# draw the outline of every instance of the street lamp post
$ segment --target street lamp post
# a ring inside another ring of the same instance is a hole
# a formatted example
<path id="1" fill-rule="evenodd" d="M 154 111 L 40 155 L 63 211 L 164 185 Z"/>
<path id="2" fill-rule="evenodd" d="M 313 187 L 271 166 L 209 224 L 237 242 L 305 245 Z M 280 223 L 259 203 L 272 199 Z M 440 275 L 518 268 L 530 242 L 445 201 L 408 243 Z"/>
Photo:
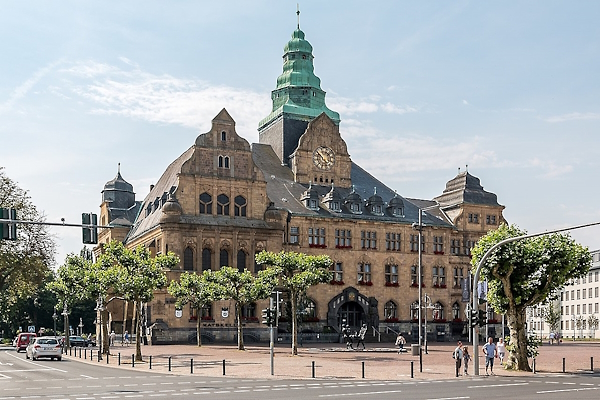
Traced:
<path id="1" fill-rule="evenodd" d="M 56 307 L 54 307 L 54 312 L 52 316 L 54 323 L 54 336 L 57 336 L 57 332 L 56 334 L 57 328 L 57 322 L 58 316 L 56 312 Z"/>
<path id="2" fill-rule="evenodd" d="M 83 334 L 83 330 L 82 329 L 84 325 L 83 324 L 81 316 L 80 318 L 80 322 L 78 326 L 79 330 L 79 335 L 81 336 Z"/>
<path id="3" fill-rule="evenodd" d="M 60 314 L 63 315 L 64 324 L 65 344 L 66 348 L 70 346 L 69 334 L 71 333 L 67 330 L 69 329 L 68 314 L 67 303 L 65 299 L 64 304 L 63 312 Z"/>
<path id="4" fill-rule="evenodd" d="M 97 300 L 96 312 L 97 311 L 98 311 L 97 320 L 99 323 L 99 334 L 98 336 L 99 356 L 100 358 L 102 353 L 103 355 L 103 328 L 102 313 L 104 309 L 101 296 L 99 296 Z"/>

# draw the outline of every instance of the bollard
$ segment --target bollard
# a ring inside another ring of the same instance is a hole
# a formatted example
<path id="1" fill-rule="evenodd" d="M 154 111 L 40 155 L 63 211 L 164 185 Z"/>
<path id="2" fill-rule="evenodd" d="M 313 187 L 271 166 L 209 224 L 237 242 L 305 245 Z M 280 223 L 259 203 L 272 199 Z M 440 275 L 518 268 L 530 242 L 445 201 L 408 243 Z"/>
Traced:
<path id="1" fill-rule="evenodd" d="M 97 358 L 97 362 L 100 362 L 101 360 L 101 350 L 98 350 Z"/>
<path id="2" fill-rule="evenodd" d="M 315 361 L 312 361 L 312 378 L 315 378 Z"/>
<path id="3" fill-rule="evenodd" d="M 225 359 L 223 359 L 222 366 L 223 372 L 223 376 L 227 375 L 226 374 L 225 363 Z"/>
<path id="4" fill-rule="evenodd" d="M 419 370 L 422 374 L 423 370 L 422 361 L 422 349 L 423 348 L 419 347 L 419 356 L 420 354 L 419 361 L 419 366 L 420 364 Z"/>
<path id="5" fill-rule="evenodd" d="M 533 374 L 536 374 L 536 360 L 537 359 L 533 358 L 533 363 L 532 361 L 533 369 Z"/>
<path id="6" fill-rule="evenodd" d="M 591 358 L 591 372 L 595 371 L 594 370 L 593 355 Z"/>
<path id="7" fill-rule="evenodd" d="M 110 354 L 107 353 L 106 356 L 106 363 L 109 364 L 109 360 Z"/>
<path id="8" fill-rule="evenodd" d="M 84 359 L 87 359 L 87 349 L 85 349 L 84 352 Z"/>
<path id="9" fill-rule="evenodd" d="M 168 371 L 171 372 L 171 356 L 169 356 L 168 359 Z"/>
<path id="10" fill-rule="evenodd" d="M 136 355 L 132 354 L 132 368 L 135 367 L 135 356 Z"/>
<path id="11" fill-rule="evenodd" d="M 93 361 L 93 352 L 90 348 L 90 361 Z"/>
<path id="12" fill-rule="evenodd" d="M 193 357 L 190 362 L 190 373 L 193 374 Z"/>
<path id="13" fill-rule="evenodd" d="M 366 362 L 362 361 L 362 377 L 364 380 L 365 376 L 365 363 Z"/>
<path id="14" fill-rule="evenodd" d="M 82 348 L 79 348 L 79 357 L 81 360 L 82 357 L 82 353 L 81 355 L 82 351 Z"/>
<path id="15" fill-rule="evenodd" d="M 73 355 L 72 354 L 72 348 L 73 347 L 69 346 L 69 356 Z"/>
<path id="16" fill-rule="evenodd" d="M 121 363 L 121 355 L 119 351 L 118 356 L 118 364 L 120 367 Z"/>
<path id="17" fill-rule="evenodd" d="M 410 361 L 411 369 L 410 367 L 411 373 L 411 378 L 414 378 L 414 361 Z"/>
<path id="18" fill-rule="evenodd" d="M 565 365 L 565 359 L 563 356 L 562 363 L 562 371 L 564 374 L 566 370 Z"/>
<path id="19" fill-rule="evenodd" d="M 152 369 L 152 355 L 150 355 L 149 358 L 149 369 Z"/>

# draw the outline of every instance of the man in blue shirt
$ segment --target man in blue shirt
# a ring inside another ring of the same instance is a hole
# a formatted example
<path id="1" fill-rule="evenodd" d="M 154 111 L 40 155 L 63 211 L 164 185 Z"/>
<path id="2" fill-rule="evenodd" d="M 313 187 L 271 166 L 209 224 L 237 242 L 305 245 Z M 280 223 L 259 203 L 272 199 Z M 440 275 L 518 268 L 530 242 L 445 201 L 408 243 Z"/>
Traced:
<path id="1" fill-rule="evenodd" d="M 486 375 L 490 375 L 488 373 L 488 366 L 490 369 L 491 375 L 494 375 L 493 370 L 494 358 L 497 357 L 497 349 L 492 337 L 489 337 L 488 342 L 483 346 L 482 350 L 486 357 Z"/>

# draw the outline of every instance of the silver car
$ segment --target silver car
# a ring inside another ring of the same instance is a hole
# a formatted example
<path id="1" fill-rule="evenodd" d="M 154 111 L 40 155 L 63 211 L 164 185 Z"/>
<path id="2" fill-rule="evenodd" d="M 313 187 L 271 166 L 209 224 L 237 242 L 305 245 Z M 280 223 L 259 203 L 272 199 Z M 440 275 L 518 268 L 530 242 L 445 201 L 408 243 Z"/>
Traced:
<path id="1" fill-rule="evenodd" d="M 61 362 L 62 356 L 62 350 L 61 345 L 59 341 L 56 337 L 51 337 L 47 336 L 45 337 L 38 337 L 34 339 L 36 340 L 30 342 L 26 349 L 26 358 L 29 359 L 30 358 L 35 361 L 40 358 L 45 357 L 52 359 L 56 359 Z"/>

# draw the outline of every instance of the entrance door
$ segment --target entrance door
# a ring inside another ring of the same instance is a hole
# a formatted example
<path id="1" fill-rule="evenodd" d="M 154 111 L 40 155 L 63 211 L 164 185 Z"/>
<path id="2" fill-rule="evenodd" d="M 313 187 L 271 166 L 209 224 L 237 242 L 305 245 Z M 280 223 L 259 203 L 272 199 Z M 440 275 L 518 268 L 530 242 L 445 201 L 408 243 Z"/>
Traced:
<path id="1" fill-rule="evenodd" d="M 348 302 L 343 304 L 338 311 L 338 326 L 342 325 L 343 320 L 345 320 L 347 325 L 354 329 L 361 327 L 364 319 L 364 315 L 362 307 L 358 303 L 354 302 Z"/>

